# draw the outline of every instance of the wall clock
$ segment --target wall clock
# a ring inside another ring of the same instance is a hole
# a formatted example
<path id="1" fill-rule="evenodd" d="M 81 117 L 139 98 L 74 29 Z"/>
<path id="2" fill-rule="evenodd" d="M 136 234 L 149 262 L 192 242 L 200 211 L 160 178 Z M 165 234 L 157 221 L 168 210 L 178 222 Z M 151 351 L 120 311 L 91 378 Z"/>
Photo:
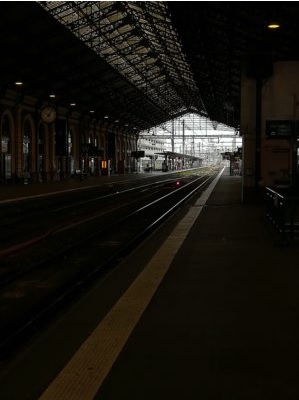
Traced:
<path id="1" fill-rule="evenodd" d="M 48 123 L 52 123 L 55 121 L 56 117 L 56 112 L 55 108 L 54 108 L 50 106 L 45 106 L 41 111 L 41 117 L 44 122 Z"/>

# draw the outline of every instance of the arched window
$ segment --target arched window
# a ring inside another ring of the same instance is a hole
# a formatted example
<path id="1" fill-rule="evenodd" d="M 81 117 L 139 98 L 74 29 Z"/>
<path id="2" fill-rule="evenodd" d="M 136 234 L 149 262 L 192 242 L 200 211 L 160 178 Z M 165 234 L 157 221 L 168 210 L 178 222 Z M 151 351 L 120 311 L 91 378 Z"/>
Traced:
<path id="1" fill-rule="evenodd" d="M 67 146 L 68 151 L 68 155 L 72 155 L 73 139 L 72 140 L 73 136 L 73 133 L 71 129 L 69 132 L 68 130 L 68 136 L 67 140 L 68 148 Z"/>
<path id="2" fill-rule="evenodd" d="M 40 172 L 44 171 L 45 167 L 44 163 L 45 159 L 45 130 L 43 125 L 40 125 L 39 129 L 38 138 L 38 150 L 39 158 L 38 165 L 38 169 Z"/>
<path id="3" fill-rule="evenodd" d="M 88 139 L 88 169 L 90 174 L 94 174 L 95 168 L 94 148 L 94 140 L 93 133 L 90 133 Z"/>
<path id="4" fill-rule="evenodd" d="M 71 128 L 68 132 L 67 137 L 67 151 L 68 169 L 68 173 L 73 174 L 74 174 L 75 170 L 74 152 L 73 145 L 73 137 L 74 137 L 72 129 Z"/>
<path id="5" fill-rule="evenodd" d="M 32 142 L 31 123 L 27 120 L 26 120 L 24 125 L 23 142 L 23 167 L 24 171 L 30 171 L 30 162 Z"/>
<path id="6" fill-rule="evenodd" d="M 2 161 L 0 167 L 0 174 L 1 172 L 0 182 L 10 180 L 12 177 L 12 157 L 11 152 L 12 154 L 11 122 L 8 116 L 6 115 L 2 118 L 1 135 L 1 146 L 0 150 L 2 153 Z"/>
<path id="7" fill-rule="evenodd" d="M 86 148 L 86 143 L 84 134 L 82 134 L 80 135 L 81 149 L 81 158 L 80 167 L 81 171 L 85 171 L 85 166 Z"/>
<path id="8" fill-rule="evenodd" d="M 11 129 L 9 117 L 6 115 L 5 115 L 2 122 L 2 128 L 1 143 L 2 153 L 12 154 L 11 153 Z"/>

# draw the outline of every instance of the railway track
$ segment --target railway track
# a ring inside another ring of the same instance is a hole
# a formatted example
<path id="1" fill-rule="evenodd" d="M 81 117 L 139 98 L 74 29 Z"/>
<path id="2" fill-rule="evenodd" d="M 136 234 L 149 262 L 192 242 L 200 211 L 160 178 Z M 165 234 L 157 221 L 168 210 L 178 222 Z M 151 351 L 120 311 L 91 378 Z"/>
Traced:
<path id="1" fill-rule="evenodd" d="M 35 243 L 17 256 L 11 256 L 10 272 L 3 273 L 0 280 L 1 290 L 1 303 L 0 316 L 1 320 L 0 349 L 3 354 L 19 342 L 21 335 L 23 339 L 31 330 L 65 304 L 84 287 L 90 284 L 110 267 L 115 265 L 170 216 L 196 193 L 205 188 L 215 175 L 190 176 L 153 185 L 138 191 L 137 197 L 133 190 L 128 192 L 110 207 L 88 217 L 83 213 L 80 217 L 76 216 L 76 222 L 70 220 L 55 231 L 47 240 Z"/>

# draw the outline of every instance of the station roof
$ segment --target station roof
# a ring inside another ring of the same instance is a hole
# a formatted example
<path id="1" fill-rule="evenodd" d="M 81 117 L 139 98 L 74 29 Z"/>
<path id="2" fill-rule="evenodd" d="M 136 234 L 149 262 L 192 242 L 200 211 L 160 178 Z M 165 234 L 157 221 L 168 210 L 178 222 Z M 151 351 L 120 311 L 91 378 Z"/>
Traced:
<path id="1" fill-rule="evenodd" d="M 298 22 L 299 14 L 299 2 L 281 1 L 183 1 L 168 1 L 172 22 L 176 27 L 183 44 L 183 50 L 191 67 L 202 98 L 211 120 L 224 123 L 238 128 L 240 112 L 240 84 L 242 72 L 250 77 L 261 78 L 265 83 L 271 74 L 272 61 L 299 60 L 299 26 Z M 269 29 L 268 26 L 275 23 L 281 26 L 277 29 Z"/>
<path id="2" fill-rule="evenodd" d="M 176 158 L 183 159 L 183 158 L 191 160 L 202 160 L 202 157 L 195 156 L 191 155 L 174 152 L 168 151 L 164 151 L 166 152 L 159 152 L 154 154 L 159 155 L 163 155 L 166 159 L 167 157 L 170 158 L 174 159 Z"/>
<path id="3" fill-rule="evenodd" d="M 298 2 L 154 2 L 86 1 L 78 2 L 50 1 L 45 2 L 1 2 L 0 27 L 1 57 L 0 96 L 13 86 L 16 80 L 24 81 L 19 96 L 27 94 L 37 98 L 40 103 L 50 101 L 90 117 L 92 110 L 94 118 L 101 119 L 108 117 L 110 122 L 129 129 L 144 130 L 167 121 L 186 112 L 193 112 L 209 116 L 212 120 L 237 127 L 239 123 L 240 103 L 240 80 L 244 66 L 266 78 L 271 60 L 298 59 L 299 51 Z M 272 18 L 279 18 L 281 28 L 275 31 L 267 31 L 267 22 Z M 50 93 L 55 93 L 55 99 L 49 100 Z M 76 103 L 75 109 L 69 106 L 72 102 Z"/>

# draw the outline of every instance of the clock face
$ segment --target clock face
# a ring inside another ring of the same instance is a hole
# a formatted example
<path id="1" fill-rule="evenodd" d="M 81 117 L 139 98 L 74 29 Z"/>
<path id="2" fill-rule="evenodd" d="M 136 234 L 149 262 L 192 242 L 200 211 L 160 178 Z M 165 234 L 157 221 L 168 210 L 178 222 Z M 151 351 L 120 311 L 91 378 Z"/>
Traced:
<path id="1" fill-rule="evenodd" d="M 56 111 L 53 107 L 49 106 L 47 106 L 43 108 L 41 112 L 41 117 L 43 121 L 47 123 L 51 123 L 55 121 L 56 117 Z"/>

